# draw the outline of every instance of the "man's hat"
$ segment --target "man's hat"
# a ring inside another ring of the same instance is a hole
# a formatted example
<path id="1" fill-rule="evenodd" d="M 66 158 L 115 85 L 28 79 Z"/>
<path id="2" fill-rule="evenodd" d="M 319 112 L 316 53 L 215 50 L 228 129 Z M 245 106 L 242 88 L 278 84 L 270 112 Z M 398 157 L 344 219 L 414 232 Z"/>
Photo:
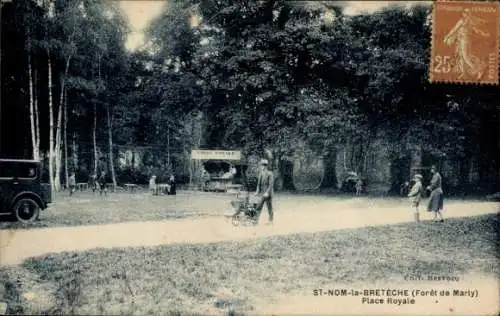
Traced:
<path id="1" fill-rule="evenodd" d="M 416 179 L 421 179 L 424 177 L 420 174 L 417 174 L 413 177 Z"/>
<path id="2" fill-rule="evenodd" d="M 262 159 L 260 163 L 262 164 L 260 165 L 266 165 L 267 166 L 268 164 L 268 160 L 266 159 Z"/>

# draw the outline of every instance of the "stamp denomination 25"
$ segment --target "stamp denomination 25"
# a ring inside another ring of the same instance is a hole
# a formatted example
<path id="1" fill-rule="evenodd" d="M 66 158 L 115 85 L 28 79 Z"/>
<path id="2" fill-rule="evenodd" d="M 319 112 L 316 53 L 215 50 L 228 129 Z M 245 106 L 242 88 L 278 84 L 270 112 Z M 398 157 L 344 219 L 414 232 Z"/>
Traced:
<path id="1" fill-rule="evenodd" d="M 495 2 L 438 1 L 434 3 L 433 16 L 432 50 L 429 71 L 430 82 L 488 84 L 499 84 L 499 66 L 500 4 Z"/>

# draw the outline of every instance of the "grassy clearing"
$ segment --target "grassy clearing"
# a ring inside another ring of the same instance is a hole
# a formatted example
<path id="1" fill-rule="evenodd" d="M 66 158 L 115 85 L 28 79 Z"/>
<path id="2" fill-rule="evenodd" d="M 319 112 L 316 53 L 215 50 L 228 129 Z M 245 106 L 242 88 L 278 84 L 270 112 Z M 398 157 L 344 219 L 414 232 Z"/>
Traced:
<path id="1" fill-rule="evenodd" d="M 5 218 L 0 223 L 0 229 L 33 228 L 88 225 L 106 224 L 133 221 L 145 221 L 168 220 L 213 216 L 228 208 L 231 196 L 227 195 L 182 193 L 176 196 L 153 196 L 144 191 L 140 191 L 136 193 L 112 193 L 105 197 L 98 194 L 93 195 L 92 192 L 77 192 L 71 199 L 66 193 L 57 195 L 54 204 L 41 213 L 40 220 L 28 225 L 10 221 Z"/>
<path id="2" fill-rule="evenodd" d="M 9 303 L 9 313 L 90 314 L 158 314 L 183 315 L 195 313 L 212 314 L 219 312 L 242 314 L 253 312 L 263 298 L 270 300 L 284 294 L 307 293 L 321 285 L 357 282 L 402 281 L 404 275 L 459 275 L 470 272 L 498 275 L 499 219 L 496 214 L 471 218 L 451 219 L 444 223 L 415 223 L 322 233 L 304 234 L 204 245 L 179 245 L 145 248 L 98 250 L 80 253 L 66 253 L 28 260 L 21 266 L 0 268 L 0 277 L 8 293 L 5 298 Z M 33 290 L 31 284 L 38 284 L 37 298 L 43 293 L 50 293 L 50 297 L 37 304 L 21 294 Z"/>
<path id="3" fill-rule="evenodd" d="M 120 192 L 116 193 L 111 193 L 106 197 L 88 192 L 78 192 L 71 198 L 64 192 L 56 196 L 54 204 L 47 210 L 43 211 L 40 217 L 40 221 L 27 225 L 10 221 L 6 217 L 0 218 L 0 229 L 22 229 L 105 224 L 139 221 L 152 221 L 219 216 L 231 211 L 229 202 L 235 198 L 234 194 L 181 191 L 175 196 L 152 196 L 147 191 L 143 190 L 135 193 Z M 275 199 L 275 208 L 277 213 L 303 211 L 311 208 L 312 203 L 331 203 L 330 209 L 334 210 L 338 205 L 334 203 L 342 203 L 342 207 L 346 207 L 362 209 L 371 207 L 408 209 L 409 205 L 408 199 L 404 198 L 384 197 L 365 197 L 359 198 L 347 195 L 291 194 L 283 193 L 277 195 Z M 450 200 L 446 199 L 446 206 L 456 203 L 461 204 L 474 201 L 468 200 Z"/>

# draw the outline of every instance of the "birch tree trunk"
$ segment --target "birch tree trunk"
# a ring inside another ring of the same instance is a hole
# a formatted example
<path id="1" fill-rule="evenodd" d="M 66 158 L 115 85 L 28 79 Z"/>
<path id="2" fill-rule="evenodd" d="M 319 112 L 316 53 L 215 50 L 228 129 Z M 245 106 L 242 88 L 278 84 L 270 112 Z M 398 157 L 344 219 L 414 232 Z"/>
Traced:
<path id="1" fill-rule="evenodd" d="M 95 102 L 94 103 L 94 116 L 93 133 L 93 137 L 94 157 L 94 174 L 98 175 L 97 174 L 98 162 L 98 153 L 96 141 L 97 121 L 97 106 Z M 98 80 L 97 93 L 99 93 L 100 89 L 100 80 L 101 76 L 100 67 L 100 55 L 98 55 Z M 94 40 L 96 40 L 95 35 L 94 33 Z"/>
<path id="2" fill-rule="evenodd" d="M 40 139 L 39 120 L 38 99 L 38 84 L 39 80 L 38 78 L 38 74 L 35 66 L 34 73 L 34 92 L 33 96 L 34 110 L 34 120 L 35 130 L 34 128 L 35 136 L 35 140 L 36 142 L 35 147 L 37 151 L 38 155 L 38 159 L 40 159 Z"/>
<path id="3" fill-rule="evenodd" d="M 63 130 L 64 142 L 63 140 L 64 146 L 64 156 L 65 162 L 64 160 L 65 172 L 65 182 L 67 186 L 69 182 L 68 165 L 68 153 L 67 132 L 67 95 L 65 96 L 64 109 L 63 107 L 64 115 L 64 119 L 63 117 L 64 125 Z"/>
<path id="4" fill-rule="evenodd" d="M 49 115 L 49 177 L 51 185 L 52 193 L 55 193 L 54 178 L 54 122 L 53 111 L 52 88 L 52 76 L 51 63 L 50 52 L 46 52 L 48 53 L 48 83 Z"/>
<path id="5" fill-rule="evenodd" d="M 171 165 L 170 154 L 170 126 L 167 126 L 167 159 L 168 165 Z"/>
<path id="6" fill-rule="evenodd" d="M 55 156 L 56 162 L 55 178 L 54 176 L 56 190 L 59 191 L 61 185 L 60 180 L 62 165 L 62 152 L 61 147 L 62 135 L 62 113 L 65 109 L 63 108 L 66 106 L 65 101 L 66 90 L 65 81 L 65 77 L 67 77 L 69 73 L 69 67 L 72 56 L 71 54 L 67 57 L 66 62 L 64 75 L 61 79 L 61 88 L 59 104 L 58 115 L 57 128 L 56 133 Z"/>
<path id="7" fill-rule="evenodd" d="M 35 119 L 34 98 L 34 90 L 33 77 L 31 61 L 31 54 L 32 53 L 28 52 L 28 64 L 29 86 L 29 98 L 30 116 L 31 134 L 33 154 L 33 160 L 39 160 L 39 149 L 37 145 L 37 139 Z"/>
<path id="8" fill-rule="evenodd" d="M 62 79 L 61 86 L 61 94 L 58 113 L 56 132 L 55 155 L 55 173 L 54 178 L 56 191 L 60 191 L 61 182 L 60 184 L 61 165 L 62 160 L 61 157 L 61 139 L 62 117 L 62 113 L 64 105 L 64 94 L 65 92 L 63 80 Z"/>
<path id="9" fill-rule="evenodd" d="M 96 140 L 97 119 L 97 107 L 95 101 L 93 103 L 94 116 L 93 129 L 93 140 L 94 160 L 94 174 L 97 175 L 97 164 L 98 156 Z"/>
<path id="10" fill-rule="evenodd" d="M 113 146 L 112 133 L 112 129 L 110 113 L 109 104 L 107 106 L 107 116 L 108 130 L 109 150 L 109 156 L 111 173 L 113 185 L 115 189 L 117 184 L 116 181 L 114 165 Z"/>
<path id="11" fill-rule="evenodd" d="M 73 138 L 72 143 L 73 141 L 72 148 L 73 167 L 73 171 L 76 172 L 78 169 L 78 148 L 76 138 L 76 133 L 73 133 Z"/>

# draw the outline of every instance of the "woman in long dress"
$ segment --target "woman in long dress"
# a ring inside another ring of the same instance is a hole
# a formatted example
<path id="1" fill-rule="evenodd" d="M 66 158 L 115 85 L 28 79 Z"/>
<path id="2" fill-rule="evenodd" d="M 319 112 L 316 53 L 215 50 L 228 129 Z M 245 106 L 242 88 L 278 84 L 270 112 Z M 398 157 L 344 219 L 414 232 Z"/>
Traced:
<path id="1" fill-rule="evenodd" d="M 156 176 L 154 175 L 150 178 L 149 183 L 149 189 L 153 196 L 154 195 L 158 195 L 158 185 L 156 183 Z"/>
<path id="2" fill-rule="evenodd" d="M 434 220 L 441 222 L 444 221 L 442 213 L 444 201 L 443 195 L 442 184 L 441 185 L 442 180 L 441 175 L 437 171 L 436 166 L 432 166 L 431 170 L 432 176 L 431 182 L 427 189 L 427 190 L 431 191 L 429 200 L 427 210 L 434 213 Z M 437 219 L 439 215 L 439 220 Z"/>

